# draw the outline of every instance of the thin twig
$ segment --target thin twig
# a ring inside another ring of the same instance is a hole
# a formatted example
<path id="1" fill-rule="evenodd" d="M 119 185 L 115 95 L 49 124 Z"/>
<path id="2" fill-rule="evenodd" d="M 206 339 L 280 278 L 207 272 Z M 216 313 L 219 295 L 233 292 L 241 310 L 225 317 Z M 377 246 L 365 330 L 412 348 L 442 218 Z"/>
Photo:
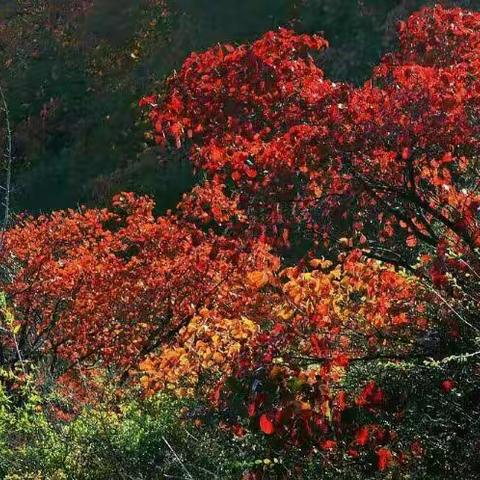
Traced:
<path id="1" fill-rule="evenodd" d="M 190 480 L 194 480 L 192 476 L 182 461 L 173 448 L 164 436 L 162 434 L 162 439 L 170 450 L 179 464 L 180 464 L 182 468 L 185 472 L 187 476 Z"/>
<path id="2" fill-rule="evenodd" d="M 457 311 L 437 290 L 424 282 L 423 282 L 427 289 L 433 293 L 451 312 L 466 325 L 472 329 L 478 334 L 480 333 L 480 330 L 461 315 Z"/>

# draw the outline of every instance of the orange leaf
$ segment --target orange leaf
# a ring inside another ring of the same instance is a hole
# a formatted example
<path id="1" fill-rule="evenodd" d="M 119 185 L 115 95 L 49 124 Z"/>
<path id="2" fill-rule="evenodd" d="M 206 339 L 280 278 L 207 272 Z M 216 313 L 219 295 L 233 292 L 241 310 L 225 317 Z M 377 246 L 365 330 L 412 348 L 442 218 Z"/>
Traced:
<path id="1" fill-rule="evenodd" d="M 222 210 L 219 207 L 215 206 L 211 208 L 212 213 L 215 219 L 217 219 L 221 218 L 222 214 Z"/>
<path id="2" fill-rule="evenodd" d="M 406 242 L 407 246 L 412 248 L 416 246 L 417 244 L 417 238 L 413 235 L 409 235 L 406 240 Z"/>
<path id="3" fill-rule="evenodd" d="M 248 283 L 253 287 L 257 289 L 259 289 L 266 285 L 268 282 L 268 276 L 265 272 L 261 271 L 253 271 L 255 272 L 250 272 L 247 276 Z"/>

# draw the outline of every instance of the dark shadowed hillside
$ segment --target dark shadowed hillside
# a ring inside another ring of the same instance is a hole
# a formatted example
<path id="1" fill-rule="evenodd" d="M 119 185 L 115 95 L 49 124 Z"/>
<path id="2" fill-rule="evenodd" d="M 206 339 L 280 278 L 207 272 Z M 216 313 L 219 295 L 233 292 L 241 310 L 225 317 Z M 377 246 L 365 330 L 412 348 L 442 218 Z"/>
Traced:
<path id="1" fill-rule="evenodd" d="M 253 40 L 269 29 L 286 26 L 309 33 L 323 31 L 332 45 L 324 59 L 324 67 L 330 77 L 359 83 L 368 76 L 371 69 L 385 50 L 391 47 L 396 21 L 406 16 L 415 8 L 428 2 L 417 0 L 280 0 L 175 0 L 171 1 L 145 0 L 132 2 L 128 0 L 2 1 L 0 12 L 0 80 L 8 100 L 14 133 L 15 164 L 13 201 L 17 210 L 42 211 L 74 206 L 80 203 L 103 202 L 120 189 L 156 194 L 161 210 L 174 206 L 183 192 L 190 188 L 193 178 L 189 166 L 177 161 L 167 162 L 165 157 L 181 159 L 183 153 L 159 154 L 143 141 L 145 128 L 136 105 L 140 97 L 146 93 L 159 90 L 162 80 L 180 65 L 190 51 L 205 49 L 218 42 L 240 42 Z M 479 2 L 472 1 L 452 2 L 472 8 Z"/>

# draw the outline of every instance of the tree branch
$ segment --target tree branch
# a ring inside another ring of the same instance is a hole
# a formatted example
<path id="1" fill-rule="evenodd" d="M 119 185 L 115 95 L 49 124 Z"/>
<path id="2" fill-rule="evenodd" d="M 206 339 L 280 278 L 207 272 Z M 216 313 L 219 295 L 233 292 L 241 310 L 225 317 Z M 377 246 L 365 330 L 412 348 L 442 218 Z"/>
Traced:
<path id="1" fill-rule="evenodd" d="M 4 244 L 4 235 L 9 223 L 10 211 L 11 178 L 11 174 L 13 157 L 13 144 L 11 127 L 8 106 L 4 92 L 0 85 L 0 100 L 2 104 L 2 108 L 4 112 L 7 138 L 6 151 L 5 157 L 6 161 L 5 170 L 6 168 L 6 176 L 5 185 L 3 189 L 5 193 L 4 208 L 2 223 L 2 233 L 0 239 L 0 253 L 2 252 Z"/>

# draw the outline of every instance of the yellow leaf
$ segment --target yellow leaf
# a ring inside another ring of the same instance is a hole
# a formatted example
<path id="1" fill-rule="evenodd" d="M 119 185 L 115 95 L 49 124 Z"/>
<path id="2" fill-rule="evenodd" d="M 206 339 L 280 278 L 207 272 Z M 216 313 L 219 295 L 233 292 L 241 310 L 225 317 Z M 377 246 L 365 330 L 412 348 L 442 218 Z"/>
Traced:
<path id="1" fill-rule="evenodd" d="M 322 403 L 321 408 L 323 414 L 324 414 L 328 421 L 331 421 L 332 419 L 332 414 L 329 400 L 326 400 Z"/>
<path id="2" fill-rule="evenodd" d="M 284 320 L 288 320 L 292 317 L 294 313 L 293 310 L 290 309 L 286 307 L 280 310 L 277 315 L 280 318 Z"/>

